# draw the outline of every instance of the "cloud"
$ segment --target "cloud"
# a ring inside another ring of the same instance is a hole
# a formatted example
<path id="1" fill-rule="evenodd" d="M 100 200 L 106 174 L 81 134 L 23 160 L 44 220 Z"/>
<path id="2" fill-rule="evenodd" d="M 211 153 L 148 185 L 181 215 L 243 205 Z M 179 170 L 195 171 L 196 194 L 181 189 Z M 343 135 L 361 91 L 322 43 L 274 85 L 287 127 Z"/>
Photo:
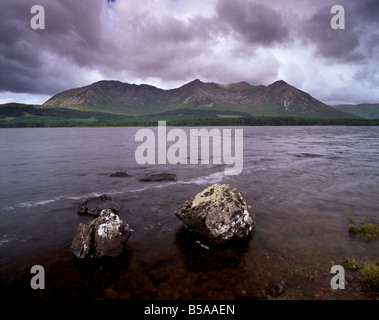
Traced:
<path id="1" fill-rule="evenodd" d="M 356 28 L 354 19 L 351 18 L 350 11 L 347 10 L 345 18 L 346 24 L 346 29 L 339 29 L 335 30 L 331 28 L 330 23 L 333 14 L 329 13 L 331 7 L 322 7 L 308 19 L 303 22 L 303 28 L 301 28 L 301 36 L 305 42 L 315 47 L 317 54 L 325 58 L 332 59 L 335 61 L 346 61 L 350 62 L 357 61 L 362 61 L 366 56 L 359 50 L 360 46 L 360 32 Z"/>
<path id="2" fill-rule="evenodd" d="M 268 46 L 278 43 L 282 43 L 288 40 L 289 36 L 289 31 L 282 19 L 280 13 L 269 7 L 263 4 L 243 1 L 236 1 L 220 0 L 217 6 L 217 12 L 220 19 L 246 43 L 255 45 Z"/>
<path id="3" fill-rule="evenodd" d="M 96 61 L 96 57 L 102 52 L 101 43 L 99 36 L 100 25 L 96 22 L 101 6 L 97 5 L 91 5 L 92 11 L 82 2 L 78 3 L 73 0 L 61 2 L 42 0 L 38 2 L 45 7 L 46 16 L 46 30 L 33 30 L 30 26 L 30 19 L 34 16 L 30 14 L 31 4 L 24 1 L 16 0 L 8 3 L 2 2 L 0 13 L 0 69 L 2 73 L 0 77 L 0 89 L 4 91 L 37 93 L 50 94 L 55 93 L 60 89 L 77 84 L 81 81 L 74 80 L 79 76 L 70 73 Z M 57 75 L 57 71 L 62 72 Z"/>
<path id="4" fill-rule="evenodd" d="M 313 46 L 319 56 L 327 59 L 331 62 L 342 63 L 351 63 L 364 64 L 373 56 L 378 45 L 379 32 L 375 31 L 379 29 L 379 20 L 376 15 L 379 9 L 379 2 L 376 0 L 355 1 L 341 0 L 340 3 L 345 9 L 345 29 L 333 30 L 330 26 L 330 21 L 335 14 L 330 12 L 331 7 L 335 4 L 333 0 L 329 0 L 328 5 L 324 5 L 319 8 L 310 16 L 305 17 L 302 21 L 297 34 L 308 46 Z"/>
<path id="5" fill-rule="evenodd" d="M 349 84 L 367 94 L 371 92 L 370 97 L 376 97 L 374 90 L 377 83 L 377 62 L 379 58 L 379 23 L 375 13 L 379 2 L 375 0 L 353 1 L 340 0 L 346 11 L 346 30 L 331 30 L 330 25 L 332 0 L 322 0 L 308 4 L 301 0 L 274 0 L 269 2 L 261 0 L 242 1 L 212 0 L 208 1 L 154 0 L 139 1 L 135 0 L 121 1 L 95 0 L 38 0 L 39 4 L 44 6 L 46 15 L 46 30 L 33 30 L 30 26 L 30 2 L 22 0 L 0 2 L 0 92 L 27 93 L 50 95 L 70 88 L 83 86 L 101 79 L 114 79 L 126 82 L 158 84 L 165 88 L 178 86 L 196 78 L 206 81 L 225 83 L 247 81 L 253 84 L 269 84 L 280 77 L 303 90 L 312 89 L 312 96 L 329 98 Z M 328 94 L 320 87 L 328 85 L 328 79 L 332 79 Z M 359 79 L 359 83 L 354 83 L 354 79 Z"/>
<path id="6" fill-rule="evenodd" d="M 370 24 L 379 25 L 378 15 L 379 9 L 379 2 L 376 0 L 366 0 L 362 1 L 354 1 L 352 5 L 353 9 L 356 14 L 361 20 L 363 22 L 366 24 Z"/>

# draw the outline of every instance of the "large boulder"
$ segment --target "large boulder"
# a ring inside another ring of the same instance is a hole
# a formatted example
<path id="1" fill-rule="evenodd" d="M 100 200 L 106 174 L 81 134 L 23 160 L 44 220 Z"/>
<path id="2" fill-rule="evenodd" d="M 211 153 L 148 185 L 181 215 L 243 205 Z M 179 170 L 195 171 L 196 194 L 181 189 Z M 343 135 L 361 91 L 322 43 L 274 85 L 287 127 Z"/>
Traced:
<path id="1" fill-rule="evenodd" d="M 174 213 L 184 224 L 187 228 L 214 243 L 225 243 L 234 238 L 243 238 L 249 235 L 252 231 L 254 227 L 254 222 L 249 214 L 247 205 L 238 190 L 227 184 L 214 184 L 196 195 L 195 197 L 188 200 Z"/>
<path id="2" fill-rule="evenodd" d="M 120 203 L 116 200 L 109 196 L 110 195 L 103 194 L 103 195 L 96 197 L 91 197 L 79 205 L 77 212 L 79 214 L 86 214 L 91 215 L 97 217 L 100 215 L 101 211 L 107 209 L 111 209 L 113 212 L 118 213 L 121 207 Z"/>
<path id="3" fill-rule="evenodd" d="M 73 253 L 79 258 L 99 258 L 105 256 L 116 257 L 124 251 L 125 245 L 131 234 L 131 230 L 128 224 L 121 220 L 119 218 L 112 210 L 108 209 L 102 211 L 99 217 L 95 219 L 87 225 L 80 223 L 77 228 L 77 230 L 72 242 Z"/>

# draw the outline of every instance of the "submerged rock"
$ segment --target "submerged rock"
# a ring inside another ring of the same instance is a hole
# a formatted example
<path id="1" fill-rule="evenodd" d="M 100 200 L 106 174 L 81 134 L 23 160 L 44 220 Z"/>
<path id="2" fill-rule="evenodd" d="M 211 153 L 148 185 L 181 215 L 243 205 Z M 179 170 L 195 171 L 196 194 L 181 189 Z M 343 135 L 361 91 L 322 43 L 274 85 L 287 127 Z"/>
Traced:
<path id="1" fill-rule="evenodd" d="M 162 173 L 158 174 L 151 174 L 140 177 L 139 180 L 144 182 L 157 181 L 162 181 L 166 180 L 171 181 L 175 181 L 177 180 L 177 176 L 175 174 L 171 173 Z"/>
<path id="2" fill-rule="evenodd" d="M 243 238 L 249 235 L 252 231 L 254 227 L 254 222 L 247 210 L 247 205 L 238 190 L 227 184 L 214 184 L 201 192 L 194 197 L 186 201 L 174 214 L 181 220 L 187 228 L 196 233 L 215 243 L 225 243 L 234 238 Z"/>
<path id="3" fill-rule="evenodd" d="M 77 228 L 77 230 L 72 242 L 73 253 L 79 258 L 99 258 L 105 256 L 115 257 L 122 253 L 124 250 L 125 245 L 131 234 L 131 230 L 128 224 L 121 220 L 119 218 L 112 210 L 108 209 L 106 210 L 102 210 L 100 216 L 88 224 L 87 225 L 80 223 Z"/>
<path id="4" fill-rule="evenodd" d="M 278 282 L 275 281 L 270 283 L 266 286 L 267 288 L 267 290 L 270 296 L 277 297 L 284 293 L 285 291 L 285 283 L 284 281 Z"/>
<path id="5" fill-rule="evenodd" d="M 128 174 L 124 171 L 120 171 L 118 172 L 113 173 L 107 175 L 110 177 L 128 177 Z"/>
<path id="6" fill-rule="evenodd" d="M 101 211 L 107 209 L 111 209 L 114 213 L 118 213 L 121 207 L 120 203 L 116 200 L 109 196 L 105 194 L 98 197 L 93 197 L 89 198 L 85 201 L 79 205 L 77 212 L 79 214 L 86 214 L 91 215 L 97 217 L 100 215 Z"/>

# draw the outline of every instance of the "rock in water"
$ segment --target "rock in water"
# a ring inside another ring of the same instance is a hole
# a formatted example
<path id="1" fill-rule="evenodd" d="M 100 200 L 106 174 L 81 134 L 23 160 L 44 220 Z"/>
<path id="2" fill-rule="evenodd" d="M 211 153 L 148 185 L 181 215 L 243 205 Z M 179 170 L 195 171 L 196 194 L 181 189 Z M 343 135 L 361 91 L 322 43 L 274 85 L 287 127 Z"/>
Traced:
<path id="1" fill-rule="evenodd" d="M 108 209 L 102 211 L 99 217 L 95 219 L 87 225 L 83 224 L 79 224 L 77 228 L 76 234 L 73 239 L 72 244 L 73 253 L 79 258 L 99 258 L 105 256 L 115 257 L 122 253 L 124 250 L 125 245 L 131 234 L 131 230 L 128 224 L 121 220 L 119 218 L 112 210 Z"/>
<path id="2" fill-rule="evenodd" d="M 227 184 L 214 184 L 192 198 L 186 201 L 174 214 L 181 219 L 187 228 L 215 243 L 225 243 L 234 238 L 243 238 L 249 235 L 252 231 L 254 227 L 254 222 L 248 212 L 246 203 L 237 189 Z"/>
<path id="3" fill-rule="evenodd" d="M 282 280 L 282 282 L 272 282 L 267 285 L 267 290 L 270 295 L 274 297 L 277 297 L 285 292 L 285 284 Z"/>
<path id="4" fill-rule="evenodd" d="M 147 182 L 154 181 L 166 181 L 164 180 L 171 181 L 175 181 L 177 180 L 177 176 L 175 174 L 169 173 L 161 173 L 157 174 L 150 174 L 139 178 L 139 181 Z"/>
<path id="5" fill-rule="evenodd" d="M 113 212 L 118 213 L 121 207 L 120 203 L 116 200 L 109 196 L 105 194 L 102 195 L 98 197 L 93 197 L 89 198 L 85 201 L 79 205 L 77 212 L 79 214 L 86 214 L 91 215 L 97 217 L 100 215 L 101 211 L 107 209 L 111 209 Z"/>
<path id="6" fill-rule="evenodd" d="M 108 174 L 109 177 L 118 177 L 122 178 L 124 177 L 128 177 L 128 174 L 124 171 L 118 171 L 120 172 L 111 173 L 113 174 Z"/>

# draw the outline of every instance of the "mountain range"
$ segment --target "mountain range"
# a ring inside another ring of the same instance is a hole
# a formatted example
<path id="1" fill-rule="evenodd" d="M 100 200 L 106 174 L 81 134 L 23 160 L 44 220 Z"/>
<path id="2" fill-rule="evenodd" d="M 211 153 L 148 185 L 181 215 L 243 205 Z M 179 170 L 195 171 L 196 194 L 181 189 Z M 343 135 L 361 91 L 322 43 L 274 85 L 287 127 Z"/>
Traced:
<path id="1" fill-rule="evenodd" d="M 291 124 L 300 124 L 296 119 L 312 119 L 311 123 L 357 124 L 370 125 L 367 121 L 378 121 L 366 119 L 379 119 L 379 104 L 344 105 L 332 106 L 327 105 L 316 99 L 309 94 L 294 87 L 282 80 L 277 81 L 267 86 L 261 85 L 254 86 L 244 81 L 228 84 L 206 83 L 197 79 L 177 88 L 166 90 L 145 84 L 137 85 L 112 80 L 100 81 L 83 87 L 66 90 L 55 95 L 41 105 L 28 105 L 16 103 L 9 103 L 0 105 L 0 127 L 70 126 L 115 125 L 150 125 L 159 120 L 167 120 L 177 124 L 195 124 L 200 119 L 210 124 L 238 124 L 246 123 L 245 119 L 255 117 L 254 123 L 262 123 L 262 117 L 281 119 L 292 119 Z M 272 125 L 278 125 L 274 122 L 266 119 L 264 123 Z M 284 125 L 289 123 L 283 120 L 279 125 Z"/>
<path id="2" fill-rule="evenodd" d="M 342 111 L 338 110 L 319 101 L 308 94 L 290 85 L 283 80 L 277 81 L 267 86 L 262 85 L 254 86 L 246 82 L 227 84 L 205 83 L 197 79 L 175 89 L 166 90 L 145 84 L 139 85 L 124 83 L 117 81 L 100 81 L 84 87 L 72 89 L 56 94 L 42 105 L 45 108 L 67 108 L 85 111 L 105 112 L 130 116 L 137 116 L 157 114 L 176 110 L 180 115 L 180 110 L 184 109 L 201 110 L 216 114 L 220 111 L 239 116 L 243 115 L 262 116 L 290 116 L 332 118 L 353 118 L 358 117 Z"/>

